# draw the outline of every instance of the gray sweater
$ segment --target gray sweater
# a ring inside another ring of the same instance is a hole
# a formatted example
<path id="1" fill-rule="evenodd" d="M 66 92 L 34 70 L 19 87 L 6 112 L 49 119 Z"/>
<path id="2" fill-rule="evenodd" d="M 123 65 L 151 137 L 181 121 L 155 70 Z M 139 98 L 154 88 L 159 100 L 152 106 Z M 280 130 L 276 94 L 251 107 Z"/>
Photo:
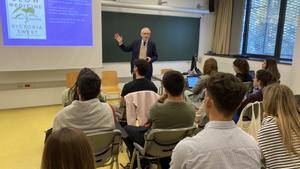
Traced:
<path id="1" fill-rule="evenodd" d="M 97 98 L 85 101 L 76 101 L 78 100 L 73 101 L 70 105 L 66 107 L 56 115 L 53 125 L 53 131 L 56 131 L 64 127 L 68 127 L 81 129 L 85 132 L 90 132 L 102 130 L 110 130 L 115 129 L 114 119 L 112 110 L 108 104 L 106 103 L 101 103 L 98 98 Z"/>

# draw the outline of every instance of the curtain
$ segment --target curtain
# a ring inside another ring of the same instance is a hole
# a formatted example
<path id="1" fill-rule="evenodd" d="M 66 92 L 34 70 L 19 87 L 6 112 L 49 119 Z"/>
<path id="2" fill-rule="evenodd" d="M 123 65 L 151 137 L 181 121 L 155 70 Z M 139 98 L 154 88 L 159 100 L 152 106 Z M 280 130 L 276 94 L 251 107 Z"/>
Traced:
<path id="1" fill-rule="evenodd" d="M 212 52 L 216 53 L 217 54 L 229 54 L 230 43 L 231 27 L 232 16 L 233 6 L 233 0 L 219 0 L 216 10 L 216 17 L 215 24 L 213 41 L 212 48 Z"/>

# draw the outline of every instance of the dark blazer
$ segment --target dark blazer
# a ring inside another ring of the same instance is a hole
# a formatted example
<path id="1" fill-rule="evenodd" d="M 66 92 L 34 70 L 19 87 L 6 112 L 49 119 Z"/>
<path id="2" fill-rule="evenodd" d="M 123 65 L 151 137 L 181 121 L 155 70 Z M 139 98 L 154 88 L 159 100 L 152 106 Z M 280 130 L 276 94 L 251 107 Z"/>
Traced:
<path id="1" fill-rule="evenodd" d="M 133 72 L 134 62 L 134 60 L 139 58 L 139 55 L 141 43 L 141 39 L 140 39 L 133 41 L 129 46 L 125 46 L 123 42 L 123 44 L 119 46 L 122 51 L 127 52 L 132 52 L 131 65 L 131 73 Z M 155 43 L 149 40 L 147 44 L 147 56 L 151 58 L 151 62 L 150 62 L 148 74 L 145 76 L 151 78 L 153 70 L 152 63 L 158 59 L 158 56 Z"/>

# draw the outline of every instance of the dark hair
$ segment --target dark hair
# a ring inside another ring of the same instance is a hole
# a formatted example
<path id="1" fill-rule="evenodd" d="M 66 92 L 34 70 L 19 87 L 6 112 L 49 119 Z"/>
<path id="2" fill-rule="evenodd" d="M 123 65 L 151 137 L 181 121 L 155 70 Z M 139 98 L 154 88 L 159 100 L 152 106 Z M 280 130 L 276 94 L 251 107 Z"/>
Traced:
<path id="1" fill-rule="evenodd" d="M 163 86 L 170 94 L 170 95 L 175 96 L 180 96 L 182 93 L 184 89 L 185 85 L 185 81 L 183 76 L 180 72 L 172 70 L 170 70 L 165 73 L 162 80 Z"/>
<path id="2" fill-rule="evenodd" d="M 250 69 L 249 65 L 247 61 L 247 60 L 239 58 L 238 58 L 234 60 L 233 65 L 238 68 L 241 73 L 244 74 L 248 74 L 248 73 Z"/>
<path id="3" fill-rule="evenodd" d="M 92 148 L 86 136 L 83 132 L 78 129 L 63 128 L 59 130 L 52 133 L 47 140 L 45 144 L 44 149 L 41 166 L 41 169 L 95 169 L 95 164 L 93 152 Z"/>
<path id="4" fill-rule="evenodd" d="M 101 81 L 99 77 L 95 72 L 91 71 L 92 72 L 87 72 L 82 75 L 78 80 L 78 85 L 79 93 L 83 100 L 89 100 L 97 97 L 100 92 Z"/>
<path id="5" fill-rule="evenodd" d="M 134 64 L 137 69 L 138 73 L 142 76 L 144 76 L 148 73 L 149 69 L 149 65 L 147 61 L 143 59 L 136 59 L 134 62 Z"/>
<path id="6" fill-rule="evenodd" d="M 278 70 L 276 61 L 273 59 L 270 58 L 265 60 L 266 62 L 266 70 L 270 71 L 277 82 L 278 81 L 279 81 L 281 75 L 280 74 Z"/>
<path id="7" fill-rule="evenodd" d="M 209 75 L 213 74 L 214 73 L 218 72 L 218 67 L 217 62 L 214 58 L 210 58 L 206 60 L 203 67 L 203 73 Z"/>
<path id="8" fill-rule="evenodd" d="M 79 100 L 79 96 L 77 92 L 78 82 L 78 80 L 84 73 L 91 72 L 93 71 L 89 68 L 82 68 L 79 73 L 77 77 L 76 81 L 72 87 L 70 91 L 69 89 L 68 95 L 70 96 L 72 93 L 72 91 L 74 91 L 73 100 Z"/>
<path id="9" fill-rule="evenodd" d="M 260 81 L 261 81 L 261 85 L 264 87 L 268 85 L 276 82 L 271 72 L 266 70 L 258 70 L 256 73 L 256 79 Z"/>
<path id="10" fill-rule="evenodd" d="M 211 96 L 217 109 L 221 113 L 226 117 L 232 116 L 234 112 L 238 107 L 242 101 L 246 92 L 247 91 L 245 86 L 238 78 L 231 74 L 227 73 L 217 73 L 213 75 L 207 80 L 206 86 L 206 90 L 208 95 Z"/>

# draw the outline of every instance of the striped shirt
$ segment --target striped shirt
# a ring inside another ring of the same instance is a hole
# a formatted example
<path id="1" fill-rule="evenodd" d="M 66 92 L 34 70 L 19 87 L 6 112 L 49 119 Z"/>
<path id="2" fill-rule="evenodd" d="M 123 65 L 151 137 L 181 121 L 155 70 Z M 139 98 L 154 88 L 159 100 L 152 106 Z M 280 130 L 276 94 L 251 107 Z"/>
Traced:
<path id="1" fill-rule="evenodd" d="M 276 118 L 269 116 L 263 120 L 262 125 L 258 133 L 258 141 L 263 155 L 265 159 L 266 164 L 266 168 L 271 169 L 300 169 L 300 157 L 293 154 L 289 154 L 287 149 L 286 146 L 284 146 L 280 132 L 276 122 Z M 296 151 L 300 152 L 300 143 L 298 143 L 294 146 L 296 146 Z"/>

